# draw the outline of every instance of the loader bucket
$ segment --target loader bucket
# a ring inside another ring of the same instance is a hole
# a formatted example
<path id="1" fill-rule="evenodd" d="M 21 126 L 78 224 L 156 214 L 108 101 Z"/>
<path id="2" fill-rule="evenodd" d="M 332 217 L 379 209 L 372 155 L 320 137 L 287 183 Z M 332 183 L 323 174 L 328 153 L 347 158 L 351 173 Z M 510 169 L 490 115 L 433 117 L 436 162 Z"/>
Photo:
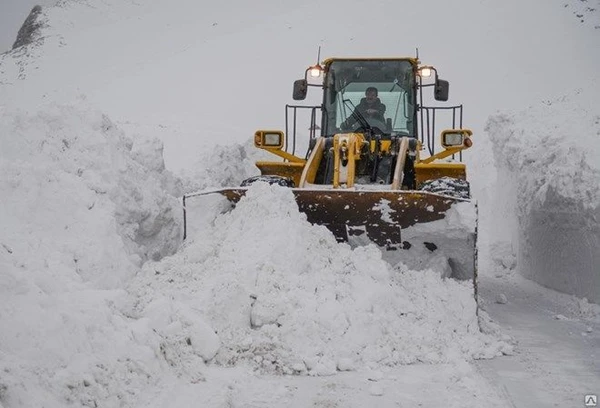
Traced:
<path id="1" fill-rule="evenodd" d="M 476 225 L 477 211 L 476 204 L 468 200 L 422 191 L 384 190 L 304 189 L 292 188 L 299 210 L 305 213 L 310 223 L 325 226 L 333 233 L 338 241 L 358 245 L 373 243 L 384 249 L 384 258 L 392 262 L 403 262 L 410 267 L 422 269 L 432 266 L 432 258 L 445 265 L 444 276 L 464 280 L 476 278 Z M 224 189 L 211 192 L 225 195 L 230 202 L 237 203 L 245 193 L 246 187 Z"/>

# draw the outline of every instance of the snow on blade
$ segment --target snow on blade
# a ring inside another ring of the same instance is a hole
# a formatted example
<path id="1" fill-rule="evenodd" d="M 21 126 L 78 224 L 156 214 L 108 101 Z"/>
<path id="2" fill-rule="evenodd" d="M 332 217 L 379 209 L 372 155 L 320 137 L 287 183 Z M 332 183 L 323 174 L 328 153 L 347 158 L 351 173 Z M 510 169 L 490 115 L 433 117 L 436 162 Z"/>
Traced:
<path id="1" fill-rule="evenodd" d="M 208 362 L 225 365 L 250 364 L 265 372 L 318 375 L 329 375 L 342 370 L 423 362 L 434 363 L 500 355 L 507 345 L 479 331 L 471 283 L 442 279 L 435 270 L 413 271 L 400 264 L 395 269 L 382 260 L 381 253 L 374 245 L 352 249 L 347 245 L 338 243 L 325 227 L 310 225 L 298 210 L 292 192 L 285 188 L 258 183 L 251 187 L 233 211 L 218 216 L 215 222 L 196 234 L 181 252 L 158 263 L 145 264 L 144 275 L 129 289 L 132 294 L 139 294 L 147 302 L 137 305 L 137 313 L 153 321 L 159 319 L 149 307 L 155 298 L 172 299 L 167 301 L 178 305 L 184 300 L 196 314 L 195 322 L 187 319 L 181 335 L 199 330 L 196 326 L 211 326 L 220 343 L 219 351 L 203 354 L 215 354 Z M 159 331 L 167 331 L 172 321 L 156 324 Z"/>

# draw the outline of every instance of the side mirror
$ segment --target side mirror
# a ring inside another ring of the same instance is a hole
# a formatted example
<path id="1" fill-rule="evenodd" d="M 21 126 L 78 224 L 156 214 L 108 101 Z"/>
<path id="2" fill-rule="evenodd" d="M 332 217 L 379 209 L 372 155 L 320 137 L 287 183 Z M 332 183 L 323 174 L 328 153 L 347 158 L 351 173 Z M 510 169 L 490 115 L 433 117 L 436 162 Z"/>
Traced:
<path id="1" fill-rule="evenodd" d="M 434 96 L 435 100 L 440 101 L 447 101 L 449 96 L 449 82 L 445 80 L 439 79 L 435 82 L 434 91 Z"/>
<path id="2" fill-rule="evenodd" d="M 272 150 L 278 150 L 282 148 L 284 143 L 284 134 L 282 131 L 274 130 L 256 130 L 254 137 L 254 143 L 255 147 L 260 148 Z"/>
<path id="3" fill-rule="evenodd" d="M 294 82 L 293 93 L 293 99 L 296 100 L 304 100 L 306 97 L 308 88 L 308 84 L 306 79 L 299 79 L 301 80 L 297 80 Z"/>
<path id="4" fill-rule="evenodd" d="M 441 143 L 443 147 L 447 149 L 454 147 L 463 147 L 467 148 L 471 146 L 472 142 L 470 138 L 472 135 L 472 131 L 468 129 L 453 129 L 442 131 L 441 136 Z"/>

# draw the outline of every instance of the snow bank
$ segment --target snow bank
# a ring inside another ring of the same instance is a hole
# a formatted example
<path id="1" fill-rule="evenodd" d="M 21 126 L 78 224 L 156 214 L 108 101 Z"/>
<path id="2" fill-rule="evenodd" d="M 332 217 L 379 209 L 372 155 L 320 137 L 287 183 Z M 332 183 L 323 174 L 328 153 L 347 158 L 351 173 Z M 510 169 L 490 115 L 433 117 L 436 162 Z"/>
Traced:
<path id="1" fill-rule="evenodd" d="M 554 101 L 548 101 L 522 112 L 502 114 L 491 117 L 486 128 L 494 145 L 494 153 L 498 168 L 499 184 L 514 187 L 499 190 L 496 204 L 498 208 L 505 206 L 515 209 L 519 227 L 518 261 L 520 270 L 528 277 L 551 288 L 600 302 L 600 276 L 598 269 L 600 258 L 600 147 L 598 140 L 600 133 L 600 111 L 593 101 L 594 88 L 585 91 L 580 90 Z M 503 191 L 515 191 L 516 197 L 503 196 Z"/>
<path id="2" fill-rule="evenodd" d="M 276 160 L 275 156 L 253 146 L 254 138 L 252 137 L 247 140 L 245 144 L 233 143 L 225 145 L 220 145 L 210 146 L 209 151 L 200 152 L 193 170 L 185 170 L 181 171 L 181 176 L 184 182 L 184 188 L 187 193 L 194 191 L 223 188 L 224 187 L 238 187 L 244 179 L 260 174 L 260 170 L 256 167 L 255 162 L 261 160 Z"/>
<path id="3" fill-rule="evenodd" d="M 3 141 L 1 164 L 5 175 L 2 180 L 8 193 L 2 198 L 6 211 L 2 214 L 11 227 L 5 233 L 31 234 L 33 230 L 46 232 L 55 228 L 55 238 L 77 236 L 76 241 L 71 243 L 87 255 L 75 257 L 88 259 L 93 256 L 98 258 L 90 263 L 102 263 L 101 258 L 113 258 L 115 265 L 124 264 L 117 253 L 121 253 L 123 241 L 131 253 L 143 261 L 149 258 L 158 259 L 175 251 L 180 233 L 180 206 L 174 195 L 181 192 L 176 180 L 165 170 L 162 160 L 162 144 L 158 141 L 132 140 L 119 131 L 106 116 L 93 111 L 65 106 L 53 105 L 33 115 L 20 111 L 0 110 Z M 105 255 L 94 250 L 94 242 L 103 242 L 116 230 L 122 240 L 113 240 Z M 87 271 L 87 267 L 79 264 L 82 275 L 97 276 L 97 270 Z M 8 238 L 6 244 L 21 240 Z"/>
<path id="4" fill-rule="evenodd" d="M 395 269 L 382 260 L 380 251 L 373 246 L 351 249 L 347 244 L 339 244 L 325 227 L 312 226 L 298 209 L 290 190 L 258 182 L 251 188 L 233 211 L 218 215 L 213 223 L 206 218 L 182 251 L 157 263 L 148 263 L 128 291 L 142 299 L 132 312 L 151 321 L 159 332 L 193 348 L 207 361 L 224 365 L 250 364 L 266 372 L 293 374 L 330 375 L 338 371 L 421 362 L 434 363 L 496 356 L 509 349 L 506 344 L 479 332 L 472 283 L 441 279 L 438 270 L 412 271 L 400 264 Z M 160 309 L 180 310 L 184 302 L 190 309 L 165 320 Z M 198 345 L 194 333 L 207 333 L 206 327 L 212 328 L 211 340 Z M 159 308 L 154 305 L 158 297 L 167 303 Z"/>
<path id="5" fill-rule="evenodd" d="M 0 134 L 2 149 L 0 159 L 0 307 L 0 402 L 8 406 L 118 406 L 139 398 L 138 391 L 163 378 L 164 363 L 159 357 L 159 338 L 141 322 L 132 322 L 117 309 L 127 294 L 120 288 L 133 276 L 144 259 L 158 259 L 175 251 L 180 240 L 180 205 L 169 192 L 177 190 L 175 182 L 162 166 L 161 145 L 153 141 L 133 141 L 117 129 L 106 116 L 89 109 L 82 104 L 79 108 L 53 105 L 32 114 L 0 107 Z"/>

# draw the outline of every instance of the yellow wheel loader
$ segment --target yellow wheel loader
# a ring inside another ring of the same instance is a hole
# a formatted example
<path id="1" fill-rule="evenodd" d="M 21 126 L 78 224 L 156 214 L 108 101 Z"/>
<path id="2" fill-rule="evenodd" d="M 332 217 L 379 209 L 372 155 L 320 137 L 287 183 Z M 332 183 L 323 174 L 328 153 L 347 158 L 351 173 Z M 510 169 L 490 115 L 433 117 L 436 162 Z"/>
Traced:
<path id="1" fill-rule="evenodd" d="M 439 78 L 435 67 L 421 65 L 418 58 L 329 58 L 306 69 L 303 79 L 294 82 L 293 100 L 305 100 L 311 86 L 322 92 L 321 105 L 286 105 L 286 132 L 278 130 L 257 130 L 254 139 L 255 146 L 278 156 L 280 160 L 256 162 L 262 175 L 245 180 L 240 187 L 228 188 L 216 191 L 235 203 L 241 198 L 250 184 L 260 181 L 291 187 L 300 209 L 311 223 L 326 226 L 338 240 L 358 245 L 374 243 L 399 260 L 410 259 L 409 265 L 427 267 L 432 257 L 440 260 L 447 276 L 462 280 L 471 279 L 476 283 L 476 254 L 477 212 L 476 203 L 471 200 L 465 165 L 462 161 L 462 151 L 472 146 L 472 131 L 462 128 L 462 106 L 424 106 L 427 98 L 443 102 L 448 100 L 449 83 Z M 302 129 L 307 129 L 303 153 L 297 154 L 297 143 Z M 435 127 L 444 120 L 449 124 L 437 137 Z M 188 194 L 184 199 L 208 192 Z"/>

